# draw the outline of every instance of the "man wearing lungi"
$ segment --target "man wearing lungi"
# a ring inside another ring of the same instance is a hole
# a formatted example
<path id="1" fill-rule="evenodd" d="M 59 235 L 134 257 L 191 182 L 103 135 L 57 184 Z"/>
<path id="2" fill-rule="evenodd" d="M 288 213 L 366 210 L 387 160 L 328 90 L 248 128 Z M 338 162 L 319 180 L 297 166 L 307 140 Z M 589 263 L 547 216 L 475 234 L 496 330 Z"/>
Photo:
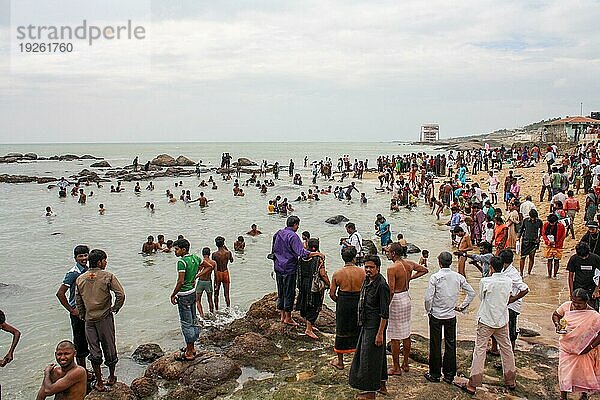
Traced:
<path id="1" fill-rule="evenodd" d="M 408 373 L 409 369 L 408 363 L 411 344 L 410 338 L 411 330 L 411 300 L 408 292 L 410 280 L 418 278 L 426 274 L 429 270 L 421 265 L 408 260 L 402 259 L 402 248 L 398 243 L 394 243 L 390 246 L 389 255 L 394 264 L 387 269 L 387 276 L 391 292 L 390 315 L 387 331 L 387 336 L 391 341 L 393 366 L 388 372 L 389 375 L 401 375 L 402 370 Z M 399 363 L 400 345 L 400 339 L 403 343 L 403 362 L 401 368 Z"/>

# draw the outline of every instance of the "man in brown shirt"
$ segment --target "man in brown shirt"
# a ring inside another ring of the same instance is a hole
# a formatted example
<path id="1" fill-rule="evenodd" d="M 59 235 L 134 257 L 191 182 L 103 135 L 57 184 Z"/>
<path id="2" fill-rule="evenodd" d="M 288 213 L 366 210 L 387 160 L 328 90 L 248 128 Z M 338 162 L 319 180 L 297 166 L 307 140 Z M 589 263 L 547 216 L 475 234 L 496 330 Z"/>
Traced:
<path id="1" fill-rule="evenodd" d="M 389 309 L 389 316 L 387 330 L 387 338 L 391 340 L 393 367 L 388 370 L 388 375 L 400 375 L 403 369 L 407 373 L 409 369 L 408 362 L 411 344 L 410 336 L 411 306 L 411 300 L 408 293 L 410 280 L 418 278 L 428 273 L 428 269 L 421 265 L 411 261 L 402 259 L 403 249 L 398 243 L 393 243 L 389 249 L 389 256 L 394 263 L 387 270 L 387 278 L 390 289 L 391 297 Z M 403 362 L 401 367 L 399 362 L 400 344 L 401 339 L 403 343 Z"/>
<path id="2" fill-rule="evenodd" d="M 103 250 L 95 249 L 90 252 L 88 257 L 89 269 L 77 279 L 76 303 L 80 318 L 85 319 L 85 329 L 90 352 L 89 358 L 93 368 L 96 379 L 95 389 L 99 391 L 106 390 L 103 382 L 101 368 L 103 352 L 105 365 L 109 367 L 109 377 L 107 382 L 109 386 L 115 384 L 117 379 L 114 373 L 116 364 L 118 360 L 116 347 L 114 321 L 113 313 L 117 313 L 121 308 L 125 300 L 125 294 L 123 288 L 117 278 L 111 273 L 105 270 L 107 263 L 107 255 Z M 111 290 L 115 295 L 114 305 L 112 303 Z"/>

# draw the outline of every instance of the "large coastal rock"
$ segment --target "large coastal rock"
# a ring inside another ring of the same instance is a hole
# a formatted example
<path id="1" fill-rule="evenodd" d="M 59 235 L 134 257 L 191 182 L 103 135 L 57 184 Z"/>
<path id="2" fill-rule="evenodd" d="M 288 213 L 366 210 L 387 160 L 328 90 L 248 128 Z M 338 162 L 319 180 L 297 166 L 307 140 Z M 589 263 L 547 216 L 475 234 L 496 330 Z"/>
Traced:
<path id="1" fill-rule="evenodd" d="M 152 379 L 147 377 L 140 377 L 133 380 L 131 384 L 131 389 L 135 395 L 139 398 L 144 398 L 152 396 L 158 392 L 158 386 L 156 382 Z"/>
<path id="2" fill-rule="evenodd" d="M 20 175 L 0 174 L 0 182 L 5 183 L 29 183 L 33 182 L 40 183 L 46 183 L 50 182 L 57 181 L 57 178 L 51 177 L 40 177 L 32 176 Z"/>
<path id="3" fill-rule="evenodd" d="M 135 351 L 133 352 L 132 357 L 135 361 L 148 363 L 154 361 L 160 357 L 164 356 L 164 352 L 160 346 L 160 345 L 153 343 L 143 344 L 137 347 Z"/>
<path id="4" fill-rule="evenodd" d="M 110 168 L 111 166 L 109 162 L 103 160 L 103 161 L 96 162 L 91 164 L 90 167 L 99 168 Z"/>
<path id="5" fill-rule="evenodd" d="M 250 159 L 241 157 L 242 158 L 238 158 L 237 162 L 233 163 L 234 166 L 246 167 L 253 166 L 257 166 L 258 164 Z"/>
<path id="6" fill-rule="evenodd" d="M 176 358 L 179 352 L 166 355 L 155 361 L 149 366 L 145 373 L 146 378 L 160 378 L 170 381 L 179 381 L 184 385 L 198 391 L 206 391 L 222 385 L 230 381 L 235 381 L 241 374 L 241 370 L 237 363 L 228 357 L 223 355 L 208 351 L 198 351 L 196 358 L 192 361 L 178 361 Z"/>
<path id="7" fill-rule="evenodd" d="M 251 364 L 256 358 L 282 354 L 283 350 L 277 347 L 274 342 L 264 337 L 260 334 L 255 332 L 249 332 L 236 337 L 226 354 L 230 358 L 240 361 L 245 364 Z"/>
<path id="8" fill-rule="evenodd" d="M 99 392 L 93 389 L 85 398 L 85 400 L 138 400 L 132 389 L 122 382 L 118 382 L 111 387 L 109 391 Z"/>
<path id="9" fill-rule="evenodd" d="M 195 166 L 196 164 L 195 162 L 186 157 L 182 155 L 181 154 L 178 158 L 177 156 L 176 162 L 178 166 Z"/>
<path id="10" fill-rule="evenodd" d="M 409 254 L 413 254 L 420 253 L 421 251 L 421 249 L 415 245 L 411 243 L 408 243 L 407 246 L 407 253 Z"/>
<path id="11" fill-rule="evenodd" d="M 325 220 L 326 223 L 331 224 L 338 224 L 342 222 L 346 222 L 350 220 L 349 219 L 342 215 L 336 215 Z"/>
<path id="12" fill-rule="evenodd" d="M 176 166 L 177 165 L 177 161 L 171 156 L 167 154 L 160 154 L 151 161 L 151 164 L 159 166 L 168 167 Z"/>

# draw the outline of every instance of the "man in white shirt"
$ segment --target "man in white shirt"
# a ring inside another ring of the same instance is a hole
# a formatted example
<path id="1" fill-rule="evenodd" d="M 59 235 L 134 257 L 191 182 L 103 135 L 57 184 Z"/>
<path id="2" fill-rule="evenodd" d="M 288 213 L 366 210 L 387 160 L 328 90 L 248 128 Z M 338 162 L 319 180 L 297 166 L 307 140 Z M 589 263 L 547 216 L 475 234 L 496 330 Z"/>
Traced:
<path id="1" fill-rule="evenodd" d="M 509 323 L 509 335 L 513 350 L 515 349 L 516 340 L 518 336 L 518 327 L 517 329 L 518 315 L 520 314 L 524 296 L 528 294 L 529 290 L 528 285 L 524 283 L 519 271 L 513 265 L 514 254 L 511 250 L 505 249 L 500 252 L 498 256 L 503 261 L 503 275 L 511 279 L 512 285 L 511 295 L 508 303 Z M 497 352 L 495 342 L 493 339 L 491 353 Z"/>
<path id="2" fill-rule="evenodd" d="M 526 218 L 529 216 L 529 212 L 533 209 L 537 211 L 536 207 L 532 201 L 532 196 L 528 195 L 523 203 L 521 203 L 519 211 L 520 215 L 521 214 L 522 218 Z"/>
<path id="3" fill-rule="evenodd" d="M 512 286 L 512 280 L 502 273 L 503 265 L 502 260 L 497 257 L 491 257 L 490 263 L 492 275 L 480 279 L 480 295 L 481 303 L 477 315 L 478 324 L 469 382 L 461 388 L 471 395 L 475 394 L 477 387 L 481 386 L 483 377 L 487 346 L 490 337 L 494 336 L 497 340 L 500 348 L 505 385 L 510 389 L 515 388 L 516 369 L 513 350 L 510 341 L 508 327 L 509 318 L 507 304 L 511 296 Z"/>
<path id="4" fill-rule="evenodd" d="M 360 260 L 364 255 L 363 251 L 362 238 L 358 232 L 354 223 L 348 222 L 345 226 L 346 230 L 349 235 L 348 239 L 343 239 L 341 244 L 347 247 L 354 247 L 357 252 L 357 256 Z"/>
<path id="5" fill-rule="evenodd" d="M 452 262 L 452 254 L 448 252 L 441 252 L 438 257 L 440 270 L 431 276 L 424 300 L 426 310 L 428 314 L 430 339 L 429 348 L 429 372 L 424 375 L 429 382 L 439 382 L 443 371 L 443 380 L 451 385 L 456 374 L 456 311 L 461 312 L 467 308 L 475 296 L 475 292 L 464 276 L 450 269 Z M 458 298 L 462 288 L 467 294 L 461 305 L 457 306 Z M 442 364 L 442 327 L 444 331 L 444 352 Z"/>

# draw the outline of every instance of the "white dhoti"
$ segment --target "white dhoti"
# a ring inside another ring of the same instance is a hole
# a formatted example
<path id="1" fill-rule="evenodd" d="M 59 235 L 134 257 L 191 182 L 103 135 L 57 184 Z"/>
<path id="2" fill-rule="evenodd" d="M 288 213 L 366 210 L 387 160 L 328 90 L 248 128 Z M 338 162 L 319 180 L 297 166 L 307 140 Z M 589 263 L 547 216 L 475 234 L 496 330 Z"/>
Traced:
<path id="1" fill-rule="evenodd" d="M 410 337 L 411 331 L 411 300 L 408 291 L 395 293 L 389 307 L 389 316 L 386 333 L 387 339 L 402 340 Z"/>

